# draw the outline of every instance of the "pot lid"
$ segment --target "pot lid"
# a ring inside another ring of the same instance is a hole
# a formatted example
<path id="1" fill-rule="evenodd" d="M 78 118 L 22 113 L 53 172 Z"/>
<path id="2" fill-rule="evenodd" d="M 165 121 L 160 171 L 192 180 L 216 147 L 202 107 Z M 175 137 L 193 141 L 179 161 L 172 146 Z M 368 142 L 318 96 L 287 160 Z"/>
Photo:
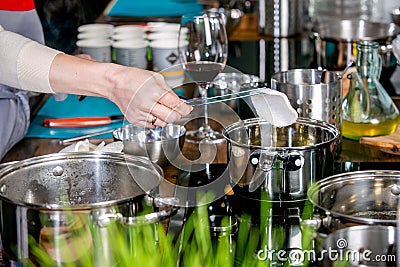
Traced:
<path id="1" fill-rule="evenodd" d="M 146 158 L 117 153 L 97 152 L 72 152 L 70 153 L 59 153 L 27 159 L 2 169 L 0 173 L 0 198 L 17 204 L 31 206 L 54 209 L 63 208 L 90 208 L 94 206 L 108 205 L 128 200 L 145 194 L 157 188 L 163 177 L 162 169 Z"/>

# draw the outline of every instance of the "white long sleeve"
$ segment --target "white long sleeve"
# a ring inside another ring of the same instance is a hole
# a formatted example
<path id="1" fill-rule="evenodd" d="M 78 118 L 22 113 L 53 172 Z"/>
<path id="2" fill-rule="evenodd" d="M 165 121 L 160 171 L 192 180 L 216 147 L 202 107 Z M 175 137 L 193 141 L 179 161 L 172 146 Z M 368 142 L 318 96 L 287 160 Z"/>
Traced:
<path id="1" fill-rule="evenodd" d="M 13 87 L 30 91 L 45 93 L 54 93 L 49 82 L 49 75 L 51 63 L 56 55 L 61 52 L 45 46 L 38 43 L 15 33 L 4 30 L 0 25 L 0 83 Z"/>

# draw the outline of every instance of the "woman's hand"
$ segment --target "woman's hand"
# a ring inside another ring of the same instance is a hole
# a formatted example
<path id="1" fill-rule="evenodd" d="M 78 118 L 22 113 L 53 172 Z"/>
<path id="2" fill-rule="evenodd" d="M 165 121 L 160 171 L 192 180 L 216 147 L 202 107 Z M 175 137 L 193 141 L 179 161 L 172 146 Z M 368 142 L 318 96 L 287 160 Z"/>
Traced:
<path id="1" fill-rule="evenodd" d="M 103 63 L 64 54 L 59 54 L 55 56 L 50 69 L 49 78 L 50 84 L 54 92 L 59 93 L 67 93 L 72 94 L 98 96 L 107 98 L 116 104 L 124 114 L 127 120 L 134 124 L 145 127 L 164 126 L 165 124 L 179 120 L 183 116 L 187 115 L 191 112 L 192 107 L 184 103 L 172 90 L 167 84 L 161 74 L 137 68 L 110 63 Z"/>
<path id="2" fill-rule="evenodd" d="M 172 90 L 165 81 L 163 76 L 158 73 L 152 72 L 137 68 L 126 67 L 117 65 L 113 65 L 109 77 L 113 82 L 114 86 L 113 90 L 108 91 L 111 93 L 108 98 L 118 105 L 129 121 L 135 124 L 147 127 L 161 126 L 178 120 L 183 116 L 187 115 L 191 112 L 192 108 L 183 102 Z"/>

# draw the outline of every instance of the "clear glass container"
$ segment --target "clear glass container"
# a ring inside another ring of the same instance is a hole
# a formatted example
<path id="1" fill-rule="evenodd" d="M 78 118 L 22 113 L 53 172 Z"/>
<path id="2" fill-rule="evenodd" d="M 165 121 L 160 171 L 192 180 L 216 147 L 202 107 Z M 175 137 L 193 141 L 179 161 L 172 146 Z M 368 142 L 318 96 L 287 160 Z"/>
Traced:
<path id="1" fill-rule="evenodd" d="M 356 72 L 349 74 L 350 82 L 349 90 L 343 101 L 342 108 L 343 112 L 342 116 L 342 135 L 348 139 L 358 140 L 362 137 L 369 137 L 392 134 L 397 128 L 399 116 L 399 111 L 390 97 L 379 81 L 382 65 L 381 59 L 378 52 L 379 46 L 378 42 L 368 41 L 362 41 L 357 43 L 357 49 Z"/>

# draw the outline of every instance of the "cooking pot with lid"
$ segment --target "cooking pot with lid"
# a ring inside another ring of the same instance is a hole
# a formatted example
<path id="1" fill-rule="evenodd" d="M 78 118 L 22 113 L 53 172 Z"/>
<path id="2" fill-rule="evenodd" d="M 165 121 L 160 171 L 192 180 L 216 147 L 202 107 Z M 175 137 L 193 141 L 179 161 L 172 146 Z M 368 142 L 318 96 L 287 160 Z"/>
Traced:
<path id="1" fill-rule="evenodd" d="M 1 217 L 0 230 L 3 249 L 3 256 L 9 260 L 24 264 L 29 260 L 35 259 L 31 245 L 32 240 L 47 252 L 52 259 L 54 265 L 61 266 L 65 264 L 78 264 L 81 256 L 91 253 L 97 262 L 96 266 L 112 266 L 114 260 L 108 247 L 108 241 L 114 237 L 108 235 L 106 229 L 112 222 L 116 222 L 128 233 L 129 227 L 158 223 L 176 212 L 177 208 L 174 204 L 174 198 L 159 197 L 160 184 L 163 178 L 163 173 L 161 168 L 146 158 L 117 153 L 95 152 L 73 152 L 46 155 L 21 161 L 6 167 L 0 170 L 0 209 Z M 80 244 L 79 248 L 74 247 L 74 244 Z M 131 245 L 127 237 L 126 244 Z"/>

